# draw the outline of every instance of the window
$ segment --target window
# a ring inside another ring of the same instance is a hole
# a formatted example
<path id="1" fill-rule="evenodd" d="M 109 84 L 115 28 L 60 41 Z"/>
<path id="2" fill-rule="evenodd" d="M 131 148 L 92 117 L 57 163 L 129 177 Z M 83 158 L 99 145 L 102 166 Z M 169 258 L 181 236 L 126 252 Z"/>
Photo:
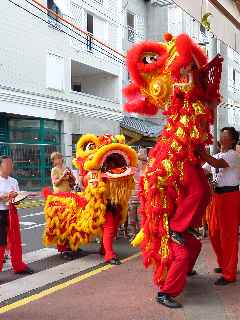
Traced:
<path id="1" fill-rule="evenodd" d="M 87 47 L 88 51 L 92 51 L 92 45 L 93 39 L 91 35 L 94 35 L 93 34 L 93 15 L 92 15 L 89 13 L 87 13 L 87 31 L 91 34 L 88 36 L 87 37 Z"/>
<path id="2" fill-rule="evenodd" d="M 236 71 L 233 67 L 233 74 L 232 72 L 233 80 L 233 82 L 235 86 L 236 78 Z"/>
<path id="3" fill-rule="evenodd" d="M 200 32 L 205 35 L 206 35 L 206 29 L 201 23 L 200 25 Z"/>
<path id="4" fill-rule="evenodd" d="M 64 88 L 64 58 L 60 56 L 50 53 L 49 52 L 47 56 L 46 67 L 46 84 L 47 88 L 59 90 L 63 90 Z"/>
<path id="5" fill-rule="evenodd" d="M 105 41 L 106 31 L 106 21 L 102 19 L 95 15 L 90 14 L 92 13 L 87 13 L 87 31 L 89 34 L 87 37 L 87 47 L 90 52 L 92 51 L 94 43 L 94 40 L 92 36 L 93 35 L 98 39 L 102 41 Z M 96 45 L 99 46 L 99 44 Z"/>
<path id="6" fill-rule="evenodd" d="M 48 11 L 48 20 L 49 24 L 55 27 L 59 26 L 58 25 L 59 18 L 52 13 L 53 12 Z M 49 9 L 58 15 L 60 15 L 60 11 L 58 7 L 55 3 L 54 0 L 47 0 L 47 5 L 48 9 Z"/>
<path id="7" fill-rule="evenodd" d="M 89 13 L 87 13 L 87 31 L 92 34 L 93 34 L 93 15 L 92 15 Z"/>
<path id="8" fill-rule="evenodd" d="M 128 35 L 128 41 L 133 42 L 134 42 L 134 19 L 135 21 L 134 16 L 132 13 L 128 12 L 127 13 L 127 19 Z"/>
<path id="9" fill-rule="evenodd" d="M 82 92 L 82 87 L 80 83 L 78 84 L 73 84 L 72 86 L 72 90 L 78 92 Z"/>

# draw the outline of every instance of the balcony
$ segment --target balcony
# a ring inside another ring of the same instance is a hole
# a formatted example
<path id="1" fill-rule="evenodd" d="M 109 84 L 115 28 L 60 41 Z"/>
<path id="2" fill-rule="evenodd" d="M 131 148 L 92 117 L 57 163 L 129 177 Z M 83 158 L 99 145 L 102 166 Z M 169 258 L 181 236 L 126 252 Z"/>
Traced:
<path id="1" fill-rule="evenodd" d="M 71 88 L 73 92 L 89 94 L 103 98 L 112 99 L 117 99 L 119 96 L 118 81 L 119 83 L 118 77 L 111 74 L 76 61 L 72 60 L 71 63 Z"/>

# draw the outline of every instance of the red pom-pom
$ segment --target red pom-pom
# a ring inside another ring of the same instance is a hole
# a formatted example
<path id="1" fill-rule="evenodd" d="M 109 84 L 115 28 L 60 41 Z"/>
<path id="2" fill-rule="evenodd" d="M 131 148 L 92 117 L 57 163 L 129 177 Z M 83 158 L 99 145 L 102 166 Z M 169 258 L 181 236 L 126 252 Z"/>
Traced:
<path id="1" fill-rule="evenodd" d="M 165 32 L 167 33 L 164 33 L 163 37 L 166 42 L 168 42 L 172 40 L 173 36 L 171 33 Z"/>
<path id="2" fill-rule="evenodd" d="M 47 199 L 48 196 L 52 194 L 53 194 L 51 190 L 48 186 L 47 186 L 43 188 L 41 192 L 42 197 L 45 199 Z"/>

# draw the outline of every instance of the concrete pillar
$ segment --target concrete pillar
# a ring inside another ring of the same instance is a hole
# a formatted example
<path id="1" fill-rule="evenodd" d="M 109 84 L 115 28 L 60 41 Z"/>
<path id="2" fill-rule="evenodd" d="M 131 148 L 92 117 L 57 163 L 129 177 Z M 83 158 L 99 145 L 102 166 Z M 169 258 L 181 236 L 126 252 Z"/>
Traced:
<path id="1" fill-rule="evenodd" d="M 65 114 L 64 118 L 63 119 L 63 128 L 62 133 L 63 131 L 62 140 L 62 150 L 65 160 L 66 166 L 72 168 L 72 126 L 72 120 L 70 115 Z"/>

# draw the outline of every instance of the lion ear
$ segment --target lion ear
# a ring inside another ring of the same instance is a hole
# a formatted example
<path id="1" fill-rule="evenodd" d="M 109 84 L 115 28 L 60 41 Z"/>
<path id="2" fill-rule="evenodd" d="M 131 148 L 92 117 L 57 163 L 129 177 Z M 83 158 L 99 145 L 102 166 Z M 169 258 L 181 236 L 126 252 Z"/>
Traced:
<path id="1" fill-rule="evenodd" d="M 118 142 L 118 143 L 125 144 L 125 136 L 123 135 L 116 135 L 115 137 Z"/>

